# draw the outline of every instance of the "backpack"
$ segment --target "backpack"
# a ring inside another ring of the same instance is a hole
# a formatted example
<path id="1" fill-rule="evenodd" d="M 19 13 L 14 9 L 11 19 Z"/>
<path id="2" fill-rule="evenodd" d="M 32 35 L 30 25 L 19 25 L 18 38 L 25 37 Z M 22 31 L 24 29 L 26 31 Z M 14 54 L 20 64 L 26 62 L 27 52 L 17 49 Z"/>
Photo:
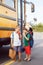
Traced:
<path id="1" fill-rule="evenodd" d="M 12 37 L 14 40 L 14 32 L 12 32 Z"/>
<path id="2" fill-rule="evenodd" d="M 33 36 L 31 33 L 30 36 L 29 43 L 31 48 L 32 48 L 34 43 Z"/>
<path id="3" fill-rule="evenodd" d="M 30 47 L 32 48 L 34 43 L 33 36 L 33 35 L 29 33 L 30 34 L 30 38 L 28 42 L 29 42 Z M 26 37 L 28 35 L 27 33 Z"/>

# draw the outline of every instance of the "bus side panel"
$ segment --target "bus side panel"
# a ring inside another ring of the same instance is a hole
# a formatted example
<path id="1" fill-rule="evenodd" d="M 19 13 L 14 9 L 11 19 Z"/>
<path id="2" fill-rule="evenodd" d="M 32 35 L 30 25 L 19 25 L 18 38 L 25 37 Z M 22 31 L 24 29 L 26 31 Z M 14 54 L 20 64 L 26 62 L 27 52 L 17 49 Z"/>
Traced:
<path id="1" fill-rule="evenodd" d="M 17 21 L 10 20 L 5 18 L 0 18 L 0 29 L 1 27 L 6 28 L 15 28 L 17 25 Z M 11 31 L 5 30 L 0 30 L 0 38 L 4 37 L 2 38 L 6 37 L 9 37 L 11 33 Z"/>
<path id="2" fill-rule="evenodd" d="M 2 14 L 8 16 L 15 18 L 17 17 L 16 14 L 16 12 L 5 7 L 0 5 L 0 14 Z"/>
<path id="3" fill-rule="evenodd" d="M 6 44 L 6 45 L 10 42 L 9 39 L 10 41 L 10 36 L 12 32 L 12 30 L 7 30 L 7 28 L 11 29 L 16 28 L 17 24 L 17 0 L 15 0 L 16 2 L 16 10 L 12 9 L 3 3 L 0 4 L 0 45 L 2 45 Z M 5 27 L 6 30 L 4 30 Z"/>

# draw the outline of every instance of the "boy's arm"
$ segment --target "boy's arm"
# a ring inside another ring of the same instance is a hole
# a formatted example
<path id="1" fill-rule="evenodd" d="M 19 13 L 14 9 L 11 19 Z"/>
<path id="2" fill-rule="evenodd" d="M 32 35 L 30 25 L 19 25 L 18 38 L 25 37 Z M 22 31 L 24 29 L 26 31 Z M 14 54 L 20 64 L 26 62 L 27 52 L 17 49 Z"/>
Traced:
<path id="1" fill-rule="evenodd" d="M 28 33 L 27 37 L 25 34 L 24 36 L 27 41 L 30 39 L 30 35 Z"/>
<path id="2" fill-rule="evenodd" d="M 24 36 L 27 41 L 30 39 L 27 37 L 26 36 L 27 35 Z"/>

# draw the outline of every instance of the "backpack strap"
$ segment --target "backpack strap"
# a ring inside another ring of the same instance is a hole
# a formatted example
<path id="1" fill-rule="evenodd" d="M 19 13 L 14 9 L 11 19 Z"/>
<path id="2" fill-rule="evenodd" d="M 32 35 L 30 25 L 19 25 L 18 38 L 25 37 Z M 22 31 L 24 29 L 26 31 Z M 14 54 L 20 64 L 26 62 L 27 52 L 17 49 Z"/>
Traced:
<path id="1" fill-rule="evenodd" d="M 14 32 L 12 32 L 11 44 L 10 43 L 11 48 L 13 46 L 14 38 Z"/>

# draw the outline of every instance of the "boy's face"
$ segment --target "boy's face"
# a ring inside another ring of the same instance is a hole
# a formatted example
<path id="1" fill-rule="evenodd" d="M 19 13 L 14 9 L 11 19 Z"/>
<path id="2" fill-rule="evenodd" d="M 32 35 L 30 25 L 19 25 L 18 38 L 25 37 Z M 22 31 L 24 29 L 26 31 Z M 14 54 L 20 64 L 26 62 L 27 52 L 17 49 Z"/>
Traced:
<path id="1" fill-rule="evenodd" d="M 20 30 L 20 26 L 18 26 L 18 30 Z"/>
<path id="2" fill-rule="evenodd" d="M 24 29 L 23 31 L 26 35 L 27 32 L 28 31 Z"/>
<path id="3" fill-rule="evenodd" d="M 18 25 L 16 28 L 17 33 L 19 30 L 20 32 L 20 27 Z"/>

